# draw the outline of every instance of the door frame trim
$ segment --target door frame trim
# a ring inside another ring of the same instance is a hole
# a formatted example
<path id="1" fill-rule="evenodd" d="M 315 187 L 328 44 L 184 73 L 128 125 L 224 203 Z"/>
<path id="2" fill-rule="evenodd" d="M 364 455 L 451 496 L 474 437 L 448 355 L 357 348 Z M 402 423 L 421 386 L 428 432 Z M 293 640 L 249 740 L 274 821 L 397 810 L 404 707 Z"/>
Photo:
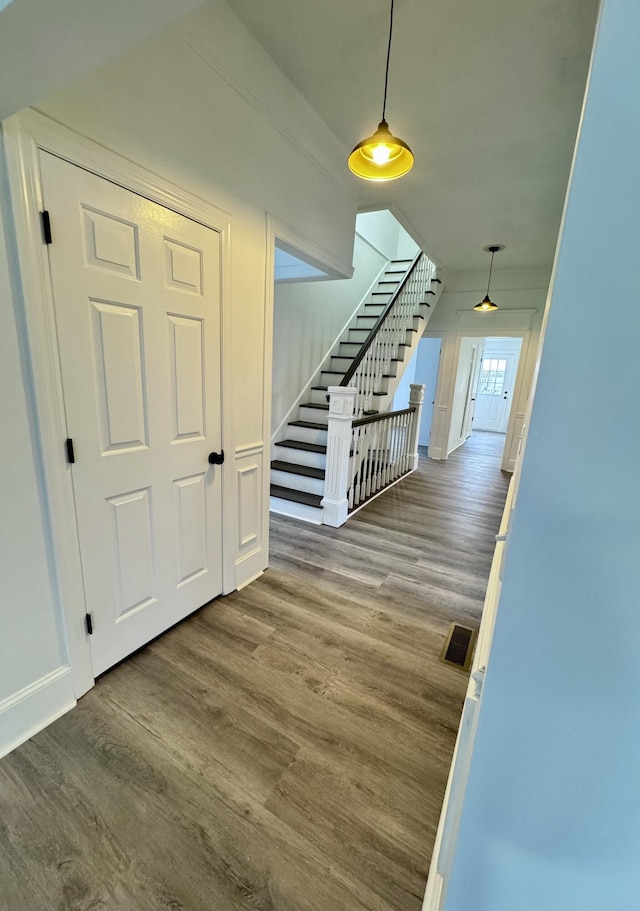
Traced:
<path id="1" fill-rule="evenodd" d="M 85 600 L 71 471 L 65 459 L 63 445 L 67 435 L 63 393 L 47 247 L 42 240 L 40 218 L 43 196 L 38 154 L 41 149 L 220 233 L 221 239 L 221 407 L 223 449 L 235 451 L 232 420 L 230 255 L 231 215 L 127 159 L 33 110 L 24 111 L 4 121 L 2 128 L 14 226 L 28 347 L 35 400 L 39 450 L 45 481 L 48 518 L 53 549 L 58 603 L 63 617 L 75 694 L 77 699 L 94 685 L 90 646 L 85 627 Z M 222 577 L 223 594 L 236 589 L 235 544 L 236 535 L 234 488 L 225 476 L 232 468 L 231 463 L 222 467 Z"/>
<path id="2" fill-rule="evenodd" d="M 447 330 L 426 330 L 424 336 L 443 338 L 436 391 L 430 448 L 434 453 L 428 457 L 444 461 L 449 457 L 448 444 L 455 379 L 460 353 L 460 345 L 462 337 L 519 337 L 523 339 L 507 431 L 501 468 L 511 473 L 514 469 L 507 464 L 514 460 L 524 425 L 526 403 L 531 392 L 534 373 L 532 360 L 535 356 L 532 340 L 532 324 L 538 309 L 501 310 L 487 318 L 486 314 L 475 313 L 471 311 L 458 311 L 457 325 Z M 524 383 L 529 369 L 531 378 L 527 388 Z"/>

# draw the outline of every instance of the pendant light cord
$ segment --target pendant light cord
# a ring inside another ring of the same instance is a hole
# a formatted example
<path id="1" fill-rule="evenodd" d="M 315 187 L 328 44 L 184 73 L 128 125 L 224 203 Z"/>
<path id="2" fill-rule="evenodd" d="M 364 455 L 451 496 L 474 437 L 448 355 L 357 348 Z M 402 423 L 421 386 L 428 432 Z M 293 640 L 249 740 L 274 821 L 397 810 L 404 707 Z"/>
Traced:
<path id="1" fill-rule="evenodd" d="M 487 294 L 487 298 L 489 295 L 490 285 L 491 281 L 492 273 L 493 262 L 495 254 L 495 251 L 492 251 L 491 258 L 489 277 L 488 281 Z"/>
<path id="2" fill-rule="evenodd" d="M 385 76 L 384 93 L 382 116 L 382 121 L 384 121 L 385 117 L 387 97 L 388 77 L 389 71 L 390 57 L 392 38 L 393 24 L 394 4 L 395 0 L 391 0 L 390 21 L 389 35 L 387 56 Z"/>

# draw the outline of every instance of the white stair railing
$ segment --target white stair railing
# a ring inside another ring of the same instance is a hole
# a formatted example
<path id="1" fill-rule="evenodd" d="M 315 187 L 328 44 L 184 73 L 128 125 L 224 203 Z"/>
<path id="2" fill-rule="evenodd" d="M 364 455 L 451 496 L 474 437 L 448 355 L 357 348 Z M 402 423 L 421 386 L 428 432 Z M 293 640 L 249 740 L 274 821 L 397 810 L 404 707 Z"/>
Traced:
<path id="1" fill-rule="evenodd" d="M 406 344 L 408 331 L 414 328 L 414 321 L 420 314 L 420 306 L 427 303 L 426 295 L 430 290 L 431 282 L 436 279 L 436 267 L 424 253 L 419 253 L 404 278 L 369 334 L 359 354 L 341 381 L 342 387 L 355 387 L 357 395 L 354 407 L 355 414 L 358 419 L 372 409 L 374 394 L 380 392 L 385 375 L 393 374 L 393 365 L 396 360 L 402 360 L 399 347 Z"/>
<path id="2" fill-rule="evenodd" d="M 324 524 L 338 527 L 346 522 L 349 513 L 380 493 L 418 466 L 418 442 L 425 386 L 420 384 L 412 384 L 408 409 L 353 419 L 358 392 L 355 387 L 329 386 L 329 409 L 325 493 L 322 503 Z"/>

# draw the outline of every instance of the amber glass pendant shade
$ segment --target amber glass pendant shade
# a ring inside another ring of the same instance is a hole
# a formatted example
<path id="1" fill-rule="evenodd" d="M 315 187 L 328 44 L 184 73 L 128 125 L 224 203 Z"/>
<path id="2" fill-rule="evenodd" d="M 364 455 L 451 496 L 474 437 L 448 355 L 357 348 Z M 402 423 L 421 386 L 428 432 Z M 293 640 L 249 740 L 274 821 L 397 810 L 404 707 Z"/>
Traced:
<path id="1" fill-rule="evenodd" d="M 414 157 L 408 145 L 402 140 L 392 135 L 385 120 L 382 120 L 374 134 L 357 144 L 349 157 L 348 164 L 351 171 L 358 176 L 368 180 L 383 181 L 393 180 L 404 175 L 410 171 L 414 163 Z"/>

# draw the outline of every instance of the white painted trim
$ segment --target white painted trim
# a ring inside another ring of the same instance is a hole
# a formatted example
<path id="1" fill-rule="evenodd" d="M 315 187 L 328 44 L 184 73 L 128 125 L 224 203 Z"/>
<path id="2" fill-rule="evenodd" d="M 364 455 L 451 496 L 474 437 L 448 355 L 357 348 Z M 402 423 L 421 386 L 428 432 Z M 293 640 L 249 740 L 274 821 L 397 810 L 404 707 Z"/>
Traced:
<path id="1" fill-rule="evenodd" d="M 235 452 L 236 457 L 262 454 L 264 449 L 264 445 L 261 441 L 255 443 L 236 447 Z"/>
<path id="2" fill-rule="evenodd" d="M 252 576 L 237 586 L 237 591 L 240 591 L 255 581 L 259 578 L 264 574 L 264 570 L 260 570 L 260 571 L 256 573 Z"/>
<path id="3" fill-rule="evenodd" d="M 517 429 L 516 416 L 524 411 L 522 397 L 524 391 L 525 372 L 531 355 L 531 328 L 537 309 L 517 310 L 501 310 L 489 315 L 480 313 L 472 311 L 458 311 L 458 325 L 454 332 L 425 332 L 425 336 L 442 337 L 443 341 L 435 395 L 434 420 L 437 412 L 437 427 L 432 426 L 432 434 L 428 457 L 437 460 L 445 460 L 464 440 L 449 449 L 448 445 L 453 395 L 462 337 L 516 337 L 523 338 L 503 453 L 502 469 L 513 472 L 511 453 L 514 449 L 515 435 Z M 500 319 L 493 320 L 494 315 Z"/>
<path id="4" fill-rule="evenodd" d="M 47 249 L 42 242 L 39 214 L 43 199 L 38 150 L 49 152 L 220 233 L 222 266 L 221 289 L 222 440 L 227 449 L 234 450 L 232 412 L 230 259 L 230 215 L 132 162 L 34 111 L 28 110 L 8 119 L 3 125 L 4 139 L 33 378 L 58 588 L 58 594 L 64 618 L 75 696 L 79 697 L 93 686 L 94 678 L 89 645 L 84 623 L 86 610 L 70 468 L 63 457 L 63 445 L 67 434 Z M 225 482 L 225 470 L 223 466 L 223 593 L 234 590 L 236 579 L 235 556 L 236 526 L 234 486 Z"/>
<path id="5" fill-rule="evenodd" d="M 506 546 L 510 516 L 513 505 L 515 486 L 512 480 L 508 491 L 498 537 L 493 557 L 483 609 L 481 622 L 466 695 L 433 851 L 422 911 L 442 911 L 451 870 L 468 777 L 482 695 L 483 683 L 489 660 L 501 588 L 500 573 Z"/>
<path id="6" fill-rule="evenodd" d="M 76 705 L 71 667 L 67 665 L 58 668 L 0 702 L 0 758 L 36 734 Z"/>
<path id="7" fill-rule="evenodd" d="M 354 272 L 352 263 L 337 257 L 330 251 L 297 229 L 271 214 L 267 212 L 267 225 L 268 237 L 272 235 L 275 246 L 276 238 L 288 247 L 292 248 L 293 253 L 299 251 L 303 253 L 306 260 L 317 268 L 327 272 L 329 278 L 343 279 L 352 277 Z"/>

